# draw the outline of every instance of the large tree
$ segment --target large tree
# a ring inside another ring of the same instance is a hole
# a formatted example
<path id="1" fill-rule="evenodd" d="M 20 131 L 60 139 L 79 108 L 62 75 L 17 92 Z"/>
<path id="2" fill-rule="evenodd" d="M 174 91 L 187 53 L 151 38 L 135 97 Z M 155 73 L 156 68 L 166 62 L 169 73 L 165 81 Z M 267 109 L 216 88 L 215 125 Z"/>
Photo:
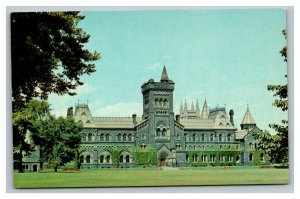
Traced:
<path id="1" fill-rule="evenodd" d="M 23 155 L 28 156 L 34 149 L 31 147 L 34 146 L 30 143 L 31 135 L 29 134 L 36 132 L 37 130 L 35 123 L 40 120 L 44 119 L 48 117 L 50 113 L 49 104 L 44 101 L 32 100 L 24 106 L 26 107 L 21 108 L 13 113 L 13 121 L 12 119 L 13 127 L 13 142 L 14 162 L 17 166 L 19 172 L 23 172 L 22 161 Z"/>
<path id="2" fill-rule="evenodd" d="M 270 157 L 270 161 L 273 163 L 277 163 L 288 164 L 289 159 L 288 156 L 288 120 L 283 119 L 280 124 L 270 124 L 269 126 L 274 129 L 277 133 L 273 135 L 266 131 L 263 132 L 258 130 L 253 131 L 252 134 L 256 136 L 260 143 L 259 148 L 264 150 Z M 274 100 L 273 106 L 280 108 L 283 112 L 288 110 L 288 84 L 282 85 L 268 85 L 267 90 L 275 92 L 273 96 L 279 98 Z M 284 62 L 287 62 L 287 46 L 284 46 L 280 52 L 281 56 L 284 58 Z M 286 39 L 286 30 L 283 30 L 283 33 Z M 287 75 L 284 76 L 287 78 Z"/>
<path id="3" fill-rule="evenodd" d="M 35 123 L 37 130 L 32 136 L 34 142 L 39 144 L 40 148 L 41 160 L 42 162 L 50 164 L 54 166 L 55 173 L 57 172 L 58 166 L 61 166 L 70 161 L 76 159 L 76 156 L 79 149 L 81 138 L 82 127 L 81 123 L 76 123 L 73 119 L 67 118 L 66 119 L 62 117 L 56 118 L 54 116 L 50 116 L 47 120 L 40 120 Z"/>
<path id="4" fill-rule="evenodd" d="M 84 46 L 89 40 L 90 36 L 78 26 L 78 23 L 85 18 L 77 12 L 25 12 L 21 13 L 11 13 L 11 50 L 12 72 L 12 88 L 13 108 L 14 110 L 25 105 L 31 99 L 37 97 L 46 100 L 50 92 L 51 93 L 75 95 L 74 88 L 84 83 L 80 80 L 80 76 L 84 74 L 92 74 L 95 70 L 95 64 L 89 62 L 98 60 L 101 55 L 97 52 L 90 53 Z"/>

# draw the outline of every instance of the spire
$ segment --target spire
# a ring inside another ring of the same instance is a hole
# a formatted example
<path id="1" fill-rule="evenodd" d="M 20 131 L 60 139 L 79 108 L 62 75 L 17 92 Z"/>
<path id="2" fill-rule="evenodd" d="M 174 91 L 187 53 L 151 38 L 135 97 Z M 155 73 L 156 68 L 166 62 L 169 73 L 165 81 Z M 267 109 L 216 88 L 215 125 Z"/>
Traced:
<path id="1" fill-rule="evenodd" d="M 187 103 L 185 98 L 184 111 L 188 110 L 187 109 Z"/>
<path id="2" fill-rule="evenodd" d="M 184 113 L 183 112 L 183 105 L 181 100 L 180 110 L 180 114 Z"/>
<path id="3" fill-rule="evenodd" d="M 203 106 L 201 118 L 204 119 L 208 119 L 209 113 L 209 109 L 207 105 L 206 98 Z"/>
<path id="4" fill-rule="evenodd" d="M 164 66 L 161 78 L 161 82 L 166 81 L 168 81 L 169 80 L 167 72 L 165 65 Z"/>
<path id="5" fill-rule="evenodd" d="M 198 100 L 197 98 L 196 105 L 196 110 L 199 111 L 200 111 Z"/>
<path id="6" fill-rule="evenodd" d="M 243 120 L 241 124 L 256 124 L 250 112 L 248 104 L 247 105 L 247 109 L 244 116 Z"/>
<path id="7" fill-rule="evenodd" d="M 191 110 L 194 111 L 195 109 L 194 108 L 194 104 L 192 100 Z"/>

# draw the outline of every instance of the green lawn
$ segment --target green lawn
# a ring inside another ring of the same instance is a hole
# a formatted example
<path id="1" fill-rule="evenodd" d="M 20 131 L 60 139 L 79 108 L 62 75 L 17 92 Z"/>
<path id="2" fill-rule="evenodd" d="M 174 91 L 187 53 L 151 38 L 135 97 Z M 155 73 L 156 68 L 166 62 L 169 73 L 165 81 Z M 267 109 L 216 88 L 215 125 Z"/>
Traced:
<path id="1" fill-rule="evenodd" d="M 205 168 L 187 168 L 180 170 L 171 170 L 167 171 L 154 168 L 141 168 L 119 169 L 84 169 L 79 172 L 68 173 L 60 172 L 56 173 L 52 172 L 30 173 L 14 173 L 14 186 L 17 188 L 22 188 L 71 187 L 111 187 L 115 186 L 119 187 L 126 186 L 171 186 L 176 185 L 180 186 L 195 185 L 225 185 L 248 184 L 287 184 L 289 181 L 289 173 L 288 169 L 261 168 L 245 167 L 209 167 Z"/>

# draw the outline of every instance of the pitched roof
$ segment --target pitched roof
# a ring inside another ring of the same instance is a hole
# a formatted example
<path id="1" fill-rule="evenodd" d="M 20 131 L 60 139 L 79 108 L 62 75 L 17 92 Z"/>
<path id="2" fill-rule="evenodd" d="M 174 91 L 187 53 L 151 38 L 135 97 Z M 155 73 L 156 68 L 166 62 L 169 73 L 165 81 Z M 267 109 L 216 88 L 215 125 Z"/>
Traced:
<path id="1" fill-rule="evenodd" d="M 186 119 L 182 118 L 181 120 L 180 118 L 180 124 L 182 124 L 183 125 L 185 129 L 227 129 L 236 130 L 234 129 L 236 128 L 229 124 L 229 125 L 218 124 L 213 121 L 215 120 L 209 119 Z"/>
<path id="2" fill-rule="evenodd" d="M 161 78 L 161 81 L 168 81 L 169 80 L 167 72 L 166 67 L 164 66 Z"/>
<path id="3" fill-rule="evenodd" d="M 86 127 L 95 128 L 134 128 L 133 120 L 132 117 L 93 117 L 91 123 L 87 123 L 83 125 Z M 136 118 L 138 124 L 139 123 L 143 120 L 142 119 L 140 116 Z"/>
<path id="4" fill-rule="evenodd" d="M 240 140 L 241 139 L 245 139 L 243 138 L 247 135 L 248 131 L 246 130 L 240 130 L 242 131 L 237 131 L 239 132 L 235 133 L 235 139 Z"/>
<path id="5" fill-rule="evenodd" d="M 248 106 L 242 122 L 241 124 L 256 124 L 250 112 L 250 111 Z"/>

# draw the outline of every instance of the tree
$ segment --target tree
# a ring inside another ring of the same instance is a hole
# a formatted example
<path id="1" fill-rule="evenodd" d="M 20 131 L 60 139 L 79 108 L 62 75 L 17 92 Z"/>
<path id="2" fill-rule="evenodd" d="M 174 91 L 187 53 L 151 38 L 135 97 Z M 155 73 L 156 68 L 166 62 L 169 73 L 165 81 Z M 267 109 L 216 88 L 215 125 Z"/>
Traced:
<path id="1" fill-rule="evenodd" d="M 79 149 L 81 138 L 82 126 L 80 123 L 76 123 L 73 119 L 68 118 L 66 119 L 62 117 L 56 118 L 54 116 L 50 116 L 48 120 L 39 120 L 35 125 L 38 130 L 33 134 L 32 138 L 36 144 L 40 145 L 41 155 L 41 161 L 46 163 L 53 164 L 55 172 L 57 172 L 58 166 L 62 166 L 66 163 L 70 162 L 70 161 L 75 159 Z"/>
<path id="2" fill-rule="evenodd" d="M 22 173 L 23 171 L 22 163 L 22 159 L 24 155 L 30 155 L 33 149 L 30 140 L 30 134 L 37 131 L 35 124 L 37 121 L 48 116 L 50 109 L 48 103 L 44 101 L 32 100 L 25 105 L 26 106 L 13 113 L 13 145 L 14 161 L 17 165 L 18 171 Z M 25 138 L 29 136 L 29 140 Z"/>
<path id="3" fill-rule="evenodd" d="M 258 130 L 252 132 L 253 135 L 257 137 L 260 143 L 259 148 L 264 150 L 270 157 L 270 162 L 277 163 L 288 164 L 289 159 L 288 156 L 288 120 L 282 120 L 280 124 L 269 124 L 270 128 L 274 128 L 277 133 L 273 135 L 266 131 L 263 132 Z M 274 103 L 271 105 L 282 109 L 282 111 L 288 111 L 288 84 L 283 85 L 268 85 L 267 90 L 275 92 L 274 97 L 279 97 L 279 99 L 275 99 Z M 280 52 L 281 56 L 284 57 L 284 61 L 287 62 L 287 46 L 284 46 Z M 286 30 L 283 30 L 283 33 L 286 39 Z M 287 75 L 284 76 L 287 77 Z"/>
<path id="4" fill-rule="evenodd" d="M 91 53 L 86 49 L 84 49 L 84 45 L 89 41 L 90 35 L 77 26 L 80 21 L 85 18 L 77 12 L 32 12 L 28 13 L 25 12 L 21 13 L 11 13 L 11 49 L 12 71 L 12 88 L 13 110 L 24 106 L 31 99 L 37 97 L 46 100 L 50 92 L 51 93 L 75 95 L 74 89 L 79 85 L 84 85 L 80 80 L 80 76 L 84 74 L 90 74 L 95 72 L 95 65 L 88 62 L 99 60 L 100 56 L 98 52 Z"/>

